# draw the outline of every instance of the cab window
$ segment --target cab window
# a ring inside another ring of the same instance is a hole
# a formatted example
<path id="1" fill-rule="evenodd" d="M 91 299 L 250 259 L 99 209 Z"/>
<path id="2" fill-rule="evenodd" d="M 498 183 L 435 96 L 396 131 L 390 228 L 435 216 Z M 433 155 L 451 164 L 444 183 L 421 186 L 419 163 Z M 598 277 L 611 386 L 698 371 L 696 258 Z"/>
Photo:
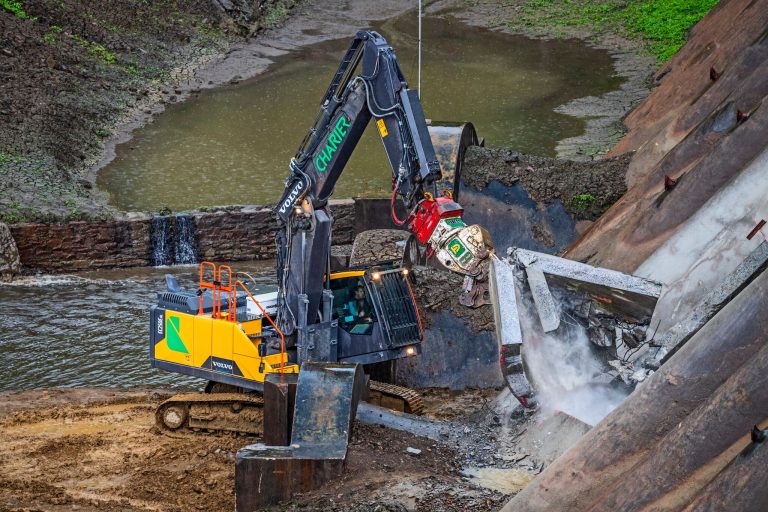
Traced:
<path id="1" fill-rule="evenodd" d="M 331 280 L 331 287 L 334 297 L 333 305 L 334 319 L 338 319 L 341 328 L 352 334 L 370 334 L 373 329 L 373 324 L 376 320 L 375 312 L 362 276 L 356 277 L 339 278 Z"/>

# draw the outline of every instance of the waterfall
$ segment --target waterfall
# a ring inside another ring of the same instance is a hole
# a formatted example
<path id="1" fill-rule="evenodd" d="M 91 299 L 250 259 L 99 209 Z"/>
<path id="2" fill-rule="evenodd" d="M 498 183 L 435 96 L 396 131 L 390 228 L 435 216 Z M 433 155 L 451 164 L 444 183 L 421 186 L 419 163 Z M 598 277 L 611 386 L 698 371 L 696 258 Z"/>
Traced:
<path id="1" fill-rule="evenodd" d="M 197 244 L 196 229 L 194 218 L 190 215 L 185 214 L 175 216 L 176 226 L 174 252 L 174 264 L 193 264 L 199 262 L 199 253 Z"/>
<path id="2" fill-rule="evenodd" d="M 199 253 L 194 218 L 187 214 L 172 216 L 154 215 L 151 220 L 151 266 L 157 266 L 179 264 L 193 264 L 199 262 Z"/>
<path id="3" fill-rule="evenodd" d="M 151 241 L 151 266 L 169 265 L 173 264 L 173 250 L 171 246 L 173 244 L 172 229 L 171 223 L 169 217 L 154 215 L 151 220 L 151 227 L 150 231 Z"/>

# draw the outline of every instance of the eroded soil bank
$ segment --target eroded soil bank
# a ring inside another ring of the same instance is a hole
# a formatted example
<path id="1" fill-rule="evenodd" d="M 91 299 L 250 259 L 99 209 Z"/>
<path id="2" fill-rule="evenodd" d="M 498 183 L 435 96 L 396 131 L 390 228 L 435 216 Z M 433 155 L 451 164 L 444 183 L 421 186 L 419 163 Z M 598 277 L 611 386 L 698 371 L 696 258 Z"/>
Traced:
<path id="1" fill-rule="evenodd" d="M 87 175 L 88 166 L 100 156 L 106 140 L 127 121 L 155 111 L 162 103 L 177 100 L 182 91 L 182 84 L 199 66 L 224 53 L 238 39 L 240 30 L 255 30 L 277 20 L 293 2 L 284 0 L 268 0 L 247 20 L 242 16 L 236 21 L 210 1 L 108 2 L 25 0 L 16 14 L 0 8 L 0 188 L 0 214 L 7 223 L 26 219 L 51 219 L 111 216 L 111 212 Z"/>
<path id="2" fill-rule="evenodd" d="M 627 154 L 590 162 L 582 162 L 522 154 L 512 150 L 475 147 L 470 147 L 466 153 L 462 176 L 465 185 L 481 190 L 494 180 L 508 186 L 519 183 L 536 203 L 550 204 L 558 198 L 563 205 L 576 219 L 594 221 L 626 192 L 625 176 L 632 154 Z"/>

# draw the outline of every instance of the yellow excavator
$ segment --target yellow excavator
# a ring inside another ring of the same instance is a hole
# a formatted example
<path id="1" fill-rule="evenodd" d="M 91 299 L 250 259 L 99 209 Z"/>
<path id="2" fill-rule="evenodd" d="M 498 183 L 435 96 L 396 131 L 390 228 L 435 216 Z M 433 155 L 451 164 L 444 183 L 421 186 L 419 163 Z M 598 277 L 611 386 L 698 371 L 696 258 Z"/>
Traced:
<path id="1" fill-rule="evenodd" d="M 172 397 L 157 409 L 157 423 L 161 428 L 251 431 L 262 406 L 261 395 L 266 375 L 279 372 L 296 373 L 304 361 L 352 362 L 370 366 L 420 354 L 423 329 L 411 285 L 410 264 L 430 257 L 449 270 L 466 276 L 459 301 L 469 307 L 484 303 L 492 245 L 488 232 L 479 225 L 466 226 L 462 218 L 463 210 L 449 192 L 439 195 L 436 186 L 442 175 L 417 92 L 408 88 L 393 50 L 380 34 L 363 30 L 355 36 L 325 94 L 312 127 L 292 159 L 284 193 L 275 208 L 277 226 L 276 287 L 258 286 L 250 276 L 234 272 L 229 266 L 201 263 L 198 290 L 184 291 L 171 276 L 150 313 L 150 360 L 153 367 L 209 380 L 205 394 L 185 394 Z M 388 261 L 371 267 L 332 271 L 330 253 L 333 216 L 327 203 L 347 162 L 372 117 L 387 154 L 392 175 L 391 210 L 393 221 L 411 231 L 403 264 Z M 372 381 L 372 395 L 407 412 L 421 412 L 420 397 L 409 389 Z M 402 219 L 396 215 L 395 202 L 399 201 L 407 213 Z"/>

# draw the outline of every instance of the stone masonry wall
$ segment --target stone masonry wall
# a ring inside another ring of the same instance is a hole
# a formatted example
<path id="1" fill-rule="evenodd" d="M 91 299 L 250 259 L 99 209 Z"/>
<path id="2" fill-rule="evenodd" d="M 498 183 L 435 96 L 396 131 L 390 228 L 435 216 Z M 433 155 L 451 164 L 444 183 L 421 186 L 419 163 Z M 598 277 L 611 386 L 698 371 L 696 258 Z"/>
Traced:
<path id="1" fill-rule="evenodd" d="M 125 220 L 103 221 L 74 221 L 57 224 L 36 223 L 16 224 L 9 227 L 18 248 L 24 272 L 59 272 L 121 267 L 146 266 L 151 264 L 152 247 L 151 234 L 151 216 L 147 214 L 130 213 Z M 195 220 L 198 248 L 201 259 L 224 261 L 256 260 L 273 258 L 275 254 L 274 238 L 276 226 L 271 208 L 259 206 L 225 207 L 210 211 L 190 211 Z M 346 199 L 331 201 L 330 208 L 335 218 L 333 237 L 333 245 L 351 244 L 356 233 L 365 229 L 356 222 L 356 201 L 367 201 Z"/>
<path id="2" fill-rule="evenodd" d="M 23 270 L 69 271 L 109 267 L 145 266 L 149 264 L 150 250 L 150 223 L 148 219 L 93 222 L 75 221 L 59 224 L 44 224 L 38 223 L 20 224 L 9 226 L 17 245 Z"/>

